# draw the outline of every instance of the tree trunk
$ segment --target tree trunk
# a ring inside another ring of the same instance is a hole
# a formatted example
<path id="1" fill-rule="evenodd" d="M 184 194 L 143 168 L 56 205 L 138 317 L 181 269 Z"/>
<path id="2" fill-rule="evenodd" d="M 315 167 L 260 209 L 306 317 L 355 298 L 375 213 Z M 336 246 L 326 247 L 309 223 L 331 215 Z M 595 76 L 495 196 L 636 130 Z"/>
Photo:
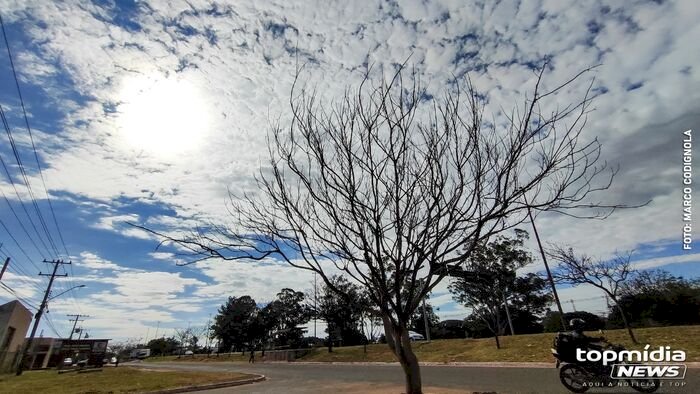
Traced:
<path id="1" fill-rule="evenodd" d="M 497 307 L 496 312 L 496 323 L 494 332 L 497 349 L 500 349 L 499 333 L 501 325 L 500 318 L 500 312 Z"/>
<path id="2" fill-rule="evenodd" d="M 417 358 L 413 352 L 408 334 L 408 330 L 406 327 L 394 326 L 387 317 L 383 317 L 385 328 L 385 336 L 388 344 L 397 358 L 401 365 L 405 375 L 405 394 L 422 394 L 422 385 L 419 362 Z"/>
<path id="3" fill-rule="evenodd" d="M 638 344 L 638 342 L 635 337 L 631 327 L 630 326 L 627 319 L 625 314 L 622 308 L 615 297 L 612 298 L 620 313 L 623 320 L 623 324 L 624 324 L 632 341 L 634 344 Z"/>
<path id="4" fill-rule="evenodd" d="M 328 352 L 331 353 L 333 352 L 333 348 L 332 350 L 333 344 L 333 332 L 334 328 L 332 324 L 328 324 L 327 327 L 328 335 L 327 344 Z"/>

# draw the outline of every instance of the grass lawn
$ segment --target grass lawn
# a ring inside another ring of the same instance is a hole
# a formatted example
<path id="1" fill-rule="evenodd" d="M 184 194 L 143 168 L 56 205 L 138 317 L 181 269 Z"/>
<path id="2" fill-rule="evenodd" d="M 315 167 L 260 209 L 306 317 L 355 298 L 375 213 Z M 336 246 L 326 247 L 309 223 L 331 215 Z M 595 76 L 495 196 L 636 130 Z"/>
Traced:
<path id="1" fill-rule="evenodd" d="M 235 373 L 181 372 L 149 371 L 126 367 L 108 367 L 99 372 L 58 374 L 56 370 L 36 371 L 26 371 L 22 376 L 8 375 L 0 375 L 0 393 L 46 393 L 61 394 L 65 393 L 78 394 L 119 393 L 138 393 L 178 387 L 245 379 L 253 376 L 248 374 Z"/>
<path id="2" fill-rule="evenodd" d="M 507 336 L 500 337 L 501 349 L 496 349 L 494 338 L 434 340 L 429 343 L 422 341 L 414 342 L 413 348 L 420 362 L 554 362 L 550 350 L 555 333 Z M 634 346 L 630 341 L 626 330 L 609 330 L 604 333 L 609 342 L 623 345 L 629 349 L 641 349 L 647 344 L 651 345 L 651 350 L 660 346 L 669 346 L 673 349 L 686 351 L 688 361 L 700 361 L 700 325 L 696 326 L 683 326 L 634 329 L 634 333 L 641 345 Z M 367 353 L 363 353 L 363 346 L 334 348 L 333 353 L 328 353 L 326 348 L 318 348 L 298 361 L 337 362 L 395 362 L 396 360 L 386 344 L 367 345 Z M 223 361 L 248 362 L 248 354 L 233 353 L 225 355 L 207 357 L 202 355 L 182 356 L 179 360 L 176 356 L 154 357 L 145 360 L 149 362 L 167 361 L 198 362 L 212 362 Z M 256 361 L 261 361 L 259 350 L 256 354 Z M 600 336 L 598 332 L 588 332 L 592 336 Z"/>
<path id="3" fill-rule="evenodd" d="M 494 338 L 474 339 L 434 340 L 429 343 L 422 341 L 414 342 L 414 350 L 420 362 L 554 362 L 550 352 L 554 333 L 541 334 L 506 336 L 500 338 L 501 350 L 496 349 Z M 642 349 L 647 343 L 651 345 L 651 350 L 660 346 L 669 346 L 673 349 L 686 351 L 688 361 L 700 361 L 700 326 L 677 326 L 669 327 L 634 329 L 635 335 L 641 345 L 633 346 L 625 330 L 613 330 L 605 331 L 605 336 L 610 342 L 621 344 L 630 349 Z M 362 346 L 335 348 L 332 354 L 324 348 L 320 348 L 303 358 L 302 361 L 314 361 L 331 362 L 336 361 L 355 362 L 359 361 L 380 362 L 392 362 L 396 361 L 386 344 L 368 345 L 366 355 Z M 593 336 L 600 336 L 597 332 L 587 333 Z"/>
<path id="4" fill-rule="evenodd" d="M 147 357 L 143 362 L 151 363 L 164 362 L 214 362 L 218 361 L 237 362 L 248 362 L 249 358 L 249 353 L 246 352 L 243 356 L 240 352 L 221 354 L 219 356 L 213 355 L 208 356 L 199 354 L 184 356 L 163 356 Z M 260 361 L 261 352 L 256 350 L 256 356 L 255 361 Z"/>

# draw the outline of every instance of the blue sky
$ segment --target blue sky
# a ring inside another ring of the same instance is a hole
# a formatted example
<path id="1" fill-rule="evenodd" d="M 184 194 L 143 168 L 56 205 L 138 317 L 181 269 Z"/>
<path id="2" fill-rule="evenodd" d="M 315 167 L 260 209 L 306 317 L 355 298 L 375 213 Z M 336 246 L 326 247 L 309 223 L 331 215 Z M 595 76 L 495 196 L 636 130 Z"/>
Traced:
<path id="1" fill-rule="evenodd" d="M 543 239 L 568 245 L 605 259 L 617 251 L 635 250 L 634 261 L 640 268 L 664 268 L 677 275 L 698 276 L 699 253 L 681 250 L 681 133 L 700 124 L 700 52 L 695 48 L 700 37 L 700 8 L 692 1 L 616 2 L 537 1 L 493 3 L 455 1 L 329 2 L 192 1 L 36 2 L 0 0 L 0 5 L 43 173 L 68 253 L 60 251 L 60 258 L 73 261 L 69 279 L 58 279 L 55 294 L 79 283 L 87 286 L 51 301 L 43 335 L 68 335 L 67 313 L 90 314 L 84 325 L 91 335 L 121 339 L 159 335 L 190 324 L 201 326 L 227 296 L 249 294 L 260 302 L 269 301 L 280 288 L 311 289 L 312 275 L 272 261 L 249 263 L 206 262 L 181 268 L 169 251 L 155 251 L 156 239 L 125 224 L 136 221 L 168 231 L 188 230 L 203 221 L 226 222 L 227 187 L 238 192 L 254 190 L 253 174 L 265 157 L 265 136 L 273 120 L 285 121 L 289 92 L 298 63 L 306 64 L 304 82 L 331 98 L 340 95 L 347 84 L 359 81 L 368 63 L 380 69 L 409 58 L 432 96 L 438 97 L 454 78 L 469 74 L 477 87 L 488 95 L 490 108 L 511 108 L 533 84 L 532 67 L 548 56 L 553 64 L 545 82 L 553 87 L 582 69 L 596 64 L 594 91 L 599 94 L 587 123 L 586 136 L 597 136 L 604 146 L 604 158 L 621 169 L 605 200 L 633 204 L 653 199 L 645 208 L 618 212 L 607 221 L 581 221 L 551 213 L 537 218 Z M 41 259 L 55 257 L 28 238 L 36 237 L 6 176 L 1 173 L 0 188 L 28 227 L 27 237 L 4 200 L 0 200 L 0 217 L 20 246 L 0 227 L 1 254 L 14 256 L 5 282 L 31 304 L 38 305 L 46 281 L 35 274 L 49 269 Z M 0 99 L 51 237 L 59 240 L 23 120 L 5 45 L 0 46 Z M 592 288 L 562 288 L 562 300 L 575 299 L 577 309 L 603 311 L 605 301 Z M 21 198 L 30 201 L 5 133 L 0 136 L 0 155 L 8 166 Z M 444 282 L 432 296 L 443 318 L 463 318 L 466 310 L 451 301 Z M 576 85 L 563 99 L 576 97 L 583 85 Z M 0 302 L 14 298 L 2 289 Z"/>

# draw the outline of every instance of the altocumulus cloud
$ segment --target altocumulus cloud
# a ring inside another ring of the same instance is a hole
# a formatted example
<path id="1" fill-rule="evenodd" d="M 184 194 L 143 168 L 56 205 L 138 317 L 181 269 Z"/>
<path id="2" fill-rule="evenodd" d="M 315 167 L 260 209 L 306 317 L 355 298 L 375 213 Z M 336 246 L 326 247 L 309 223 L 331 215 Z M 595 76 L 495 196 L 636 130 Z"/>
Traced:
<path id="1" fill-rule="evenodd" d="M 265 136 L 271 121 L 287 121 L 286 105 L 295 73 L 303 63 L 302 83 L 316 88 L 326 98 L 338 97 L 368 69 L 389 72 L 408 58 L 430 95 L 437 97 L 467 73 L 488 98 L 493 113 L 523 102 L 524 91 L 532 86 L 533 70 L 545 57 L 551 59 L 546 86 L 555 86 L 582 69 L 598 63 L 592 92 L 598 96 L 587 123 L 587 139 L 597 135 L 604 145 L 604 158 L 621 166 L 614 188 L 602 199 L 631 204 L 654 200 L 648 207 L 620 212 L 605 222 L 584 222 L 557 215 L 538 216 L 543 239 L 566 243 L 593 255 L 608 256 L 613 252 L 661 242 L 665 261 L 674 262 L 673 241 L 678 237 L 678 222 L 673 217 L 681 191 L 673 186 L 677 175 L 675 141 L 682 130 L 697 126 L 700 115 L 700 53 L 694 47 L 700 37 L 700 9 L 691 0 L 658 2 L 607 2 L 547 1 L 535 2 L 393 1 L 274 3 L 246 1 L 143 1 L 127 8 L 118 2 L 101 5 L 69 1 L 59 3 L 0 1 L 11 31 L 21 31 L 22 47 L 16 49 L 22 82 L 42 93 L 44 103 L 36 103 L 36 131 L 50 191 L 64 201 L 91 202 L 104 216 L 88 223 L 113 237 L 125 237 L 139 242 L 137 231 L 123 226 L 133 218 L 161 225 L 166 230 L 187 228 L 201 220 L 226 223 L 225 202 L 230 189 L 238 194 L 255 189 L 252 175 L 265 157 Z M 204 298 L 219 302 L 228 294 L 248 292 L 260 299 L 271 299 L 280 287 L 305 287 L 309 276 L 284 267 L 215 262 L 193 266 L 197 279 L 166 272 L 147 272 L 153 267 L 141 262 L 140 271 L 113 269 L 106 282 L 122 305 L 108 304 L 125 313 L 149 305 L 171 305 L 168 315 L 175 325 L 177 310 L 194 314 Z M 196 147 L 172 157 L 158 156 L 154 147 L 129 144 L 121 133 L 125 86 L 137 78 L 186 82 L 207 109 L 201 132 L 207 136 Z M 39 117 L 44 106 L 57 113 L 51 127 Z M 563 100 L 576 100 L 588 81 L 565 93 Z M 92 292 L 90 301 L 108 303 L 107 292 Z M 85 269 L 96 269 L 108 260 L 97 262 L 84 255 Z M 176 303 L 173 297 L 196 305 L 186 312 L 186 302 Z M 9 185 L 0 182 L 0 188 L 9 195 Z M 170 258 L 163 255 L 150 255 L 151 260 Z M 138 326 L 139 313 L 129 315 Z"/>

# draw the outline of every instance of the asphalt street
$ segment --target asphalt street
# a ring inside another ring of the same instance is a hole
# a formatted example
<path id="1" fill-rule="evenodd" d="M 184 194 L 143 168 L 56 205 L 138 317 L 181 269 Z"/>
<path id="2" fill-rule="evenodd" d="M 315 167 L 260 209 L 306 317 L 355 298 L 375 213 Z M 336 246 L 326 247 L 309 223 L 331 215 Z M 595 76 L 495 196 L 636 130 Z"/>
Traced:
<path id="1" fill-rule="evenodd" d="M 403 375 L 399 365 L 271 363 L 248 364 L 219 362 L 205 363 L 177 363 L 167 363 L 141 364 L 142 367 L 184 370 L 219 371 L 231 371 L 266 375 L 267 380 L 263 382 L 242 386 L 214 390 L 202 391 L 203 394 L 282 393 L 400 393 L 403 383 Z M 567 391 L 558 380 L 558 370 L 553 368 L 475 367 L 453 366 L 421 366 L 424 389 L 429 393 L 492 392 L 501 393 L 566 393 Z M 688 369 L 684 387 L 673 388 L 666 383 L 657 393 L 700 393 L 700 369 Z M 591 389 L 589 393 L 616 393 L 635 392 L 628 389 Z"/>

